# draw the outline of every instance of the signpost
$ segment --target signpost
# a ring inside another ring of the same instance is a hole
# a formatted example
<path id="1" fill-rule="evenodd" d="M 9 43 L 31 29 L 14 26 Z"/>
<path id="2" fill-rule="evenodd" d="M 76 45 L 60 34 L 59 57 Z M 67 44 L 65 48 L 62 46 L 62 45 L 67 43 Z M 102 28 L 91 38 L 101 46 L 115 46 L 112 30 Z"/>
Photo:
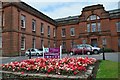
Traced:
<path id="1" fill-rule="evenodd" d="M 62 57 L 62 47 L 60 45 L 60 48 L 44 48 L 43 46 L 43 58 L 52 58 L 61 59 Z"/>

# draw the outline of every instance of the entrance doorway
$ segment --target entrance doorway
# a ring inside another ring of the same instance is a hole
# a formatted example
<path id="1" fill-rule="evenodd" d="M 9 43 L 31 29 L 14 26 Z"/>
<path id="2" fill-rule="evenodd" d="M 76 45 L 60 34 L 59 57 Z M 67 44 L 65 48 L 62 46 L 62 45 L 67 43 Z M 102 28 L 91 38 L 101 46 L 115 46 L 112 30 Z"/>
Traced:
<path id="1" fill-rule="evenodd" d="M 98 47 L 98 44 L 97 39 L 91 39 L 91 45 L 94 46 Z"/>

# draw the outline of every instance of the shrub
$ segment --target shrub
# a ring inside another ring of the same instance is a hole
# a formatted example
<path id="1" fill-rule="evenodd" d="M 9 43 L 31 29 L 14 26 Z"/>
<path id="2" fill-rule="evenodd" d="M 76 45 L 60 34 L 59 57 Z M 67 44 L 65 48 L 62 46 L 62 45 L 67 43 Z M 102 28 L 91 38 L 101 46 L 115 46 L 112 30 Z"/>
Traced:
<path id="1" fill-rule="evenodd" d="M 115 51 L 109 48 L 105 48 L 104 51 L 105 52 L 113 52 Z"/>

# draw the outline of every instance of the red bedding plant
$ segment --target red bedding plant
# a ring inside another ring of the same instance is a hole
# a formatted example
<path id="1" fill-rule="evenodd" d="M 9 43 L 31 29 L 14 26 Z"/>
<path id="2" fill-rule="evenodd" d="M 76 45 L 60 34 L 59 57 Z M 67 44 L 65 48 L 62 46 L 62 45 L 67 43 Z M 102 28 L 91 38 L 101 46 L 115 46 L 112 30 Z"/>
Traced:
<path id="1" fill-rule="evenodd" d="M 84 58 L 80 57 L 76 58 L 72 57 L 74 58 L 70 58 L 64 57 L 66 58 L 58 59 L 52 59 L 40 58 L 36 58 L 20 61 L 22 62 L 13 62 L 5 64 L 2 65 L 2 69 L 4 70 L 16 72 L 22 72 L 22 74 L 25 73 L 37 73 L 52 74 L 67 75 L 76 75 L 86 71 L 88 66 L 93 64 L 97 61 L 96 60 L 95 58 L 90 58 L 86 57 Z"/>

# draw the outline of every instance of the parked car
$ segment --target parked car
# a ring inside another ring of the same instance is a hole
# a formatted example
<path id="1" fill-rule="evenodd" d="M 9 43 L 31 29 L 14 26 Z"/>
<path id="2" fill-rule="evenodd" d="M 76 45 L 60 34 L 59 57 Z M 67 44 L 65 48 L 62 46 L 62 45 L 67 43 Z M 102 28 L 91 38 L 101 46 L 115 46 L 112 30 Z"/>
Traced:
<path id="1" fill-rule="evenodd" d="M 27 49 L 25 53 L 26 56 L 29 56 L 29 50 L 31 51 L 31 55 L 34 56 L 32 55 L 37 56 L 43 55 L 43 50 L 41 49 L 31 48 L 29 49 Z"/>
<path id="2" fill-rule="evenodd" d="M 76 45 L 74 48 L 70 49 L 69 53 L 70 51 L 70 55 L 77 54 L 89 54 L 87 55 L 92 54 L 94 54 L 92 53 L 97 54 L 100 52 L 100 48 L 96 47 L 92 47 L 91 45 L 87 44 L 79 44 L 81 45 Z"/>

